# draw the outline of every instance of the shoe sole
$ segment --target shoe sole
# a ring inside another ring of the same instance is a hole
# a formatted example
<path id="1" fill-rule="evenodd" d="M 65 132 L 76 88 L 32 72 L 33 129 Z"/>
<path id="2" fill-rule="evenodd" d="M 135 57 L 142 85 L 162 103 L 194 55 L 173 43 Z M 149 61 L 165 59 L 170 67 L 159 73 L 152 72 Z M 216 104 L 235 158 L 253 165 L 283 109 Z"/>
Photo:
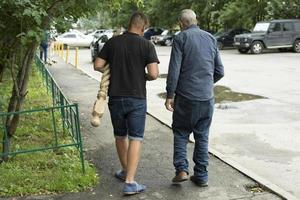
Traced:
<path id="1" fill-rule="evenodd" d="M 124 182 L 125 180 L 125 178 L 122 178 L 115 175 L 115 179 L 116 178 L 121 181 Z"/>
<path id="2" fill-rule="evenodd" d="M 190 178 L 190 179 L 196 186 L 201 187 L 208 187 L 208 183 L 199 183 L 198 181 L 194 180 L 192 179 L 194 178 Z"/>
<path id="3" fill-rule="evenodd" d="M 188 180 L 188 178 L 183 178 L 185 179 L 176 180 L 172 180 L 173 183 L 180 183 Z"/>
<path id="4" fill-rule="evenodd" d="M 137 192 L 123 192 L 124 195 L 132 195 L 141 193 L 145 191 L 144 189 L 143 191 Z"/>

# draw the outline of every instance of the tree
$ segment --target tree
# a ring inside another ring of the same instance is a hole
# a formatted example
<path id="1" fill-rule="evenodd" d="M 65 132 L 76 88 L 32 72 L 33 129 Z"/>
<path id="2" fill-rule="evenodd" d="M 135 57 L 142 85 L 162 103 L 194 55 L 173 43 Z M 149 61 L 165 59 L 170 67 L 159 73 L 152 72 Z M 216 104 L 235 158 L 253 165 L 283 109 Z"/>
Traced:
<path id="1" fill-rule="evenodd" d="M 0 18 L 5 20 L 0 20 L 0 78 L 3 74 L 5 69 L 10 70 L 13 82 L 13 86 L 11 96 L 7 110 L 7 112 L 15 112 L 20 111 L 27 93 L 27 87 L 32 64 L 36 51 L 43 36 L 45 31 L 50 29 L 50 25 L 63 20 L 76 21 L 79 17 L 86 16 L 94 12 L 103 4 L 97 0 L 13 0 L 2 0 L 0 3 Z M 19 115 L 12 115 L 6 118 L 5 127 L 9 137 L 4 141 L 8 141 L 3 145 L 3 152 L 8 154 L 10 146 L 10 141 L 18 126 L 19 120 Z M 8 156 L 4 156 L 4 160 L 8 160 Z"/>
<path id="2" fill-rule="evenodd" d="M 267 4 L 266 10 L 268 14 L 268 18 L 271 19 L 291 19 L 295 18 L 299 19 L 300 17 L 300 0 L 271 0 L 273 1 L 268 1 L 268 6 Z"/>
<path id="3" fill-rule="evenodd" d="M 220 23 L 224 29 L 235 28 L 237 27 L 252 28 L 255 23 L 259 21 L 261 21 L 265 19 L 267 14 L 265 8 L 267 5 L 267 1 L 265 0 L 235 0 L 228 2 L 221 11 L 219 19 Z"/>

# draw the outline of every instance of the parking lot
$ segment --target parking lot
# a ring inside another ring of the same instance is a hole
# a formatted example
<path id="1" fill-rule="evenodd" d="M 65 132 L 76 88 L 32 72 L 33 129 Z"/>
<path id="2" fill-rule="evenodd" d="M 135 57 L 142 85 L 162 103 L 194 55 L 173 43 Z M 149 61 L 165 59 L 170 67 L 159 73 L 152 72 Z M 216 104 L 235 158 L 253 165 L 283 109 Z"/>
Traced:
<path id="1" fill-rule="evenodd" d="M 221 102 L 222 106 L 216 107 L 210 138 L 210 148 L 211 152 L 216 154 L 222 159 L 231 164 L 255 178 L 264 181 L 272 186 L 294 195 L 300 198 L 300 102 L 300 54 L 290 52 L 282 53 L 275 51 L 266 53 L 259 55 L 243 54 L 239 54 L 237 50 L 231 49 L 221 50 L 221 55 L 225 68 L 225 77 L 217 84 L 226 86 L 237 92 L 248 93 L 266 97 L 267 98 L 257 100 L 234 103 L 228 102 Z M 148 96 L 148 112 L 163 122 L 169 125 L 171 124 L 171 113 L 165 110 L 164 105 L 164 100 L 157 95 L 165 91 L 166 80 L 163 75 L 162 78 L 147 84 Z M 80 69 L 95 79 L 100 80 L 100 74 L 93 71 L 89 49 L 81 49 L 79 52 L 79 63 Z M 171 47 L 165 47 L 157 46 L 157 52 L 161 62 L 160 66 L 160 74 L 167 74 L 170 51 Z M 70 61 L 74 63 L 74 53 L 71 49 L 70 56 Z"/>

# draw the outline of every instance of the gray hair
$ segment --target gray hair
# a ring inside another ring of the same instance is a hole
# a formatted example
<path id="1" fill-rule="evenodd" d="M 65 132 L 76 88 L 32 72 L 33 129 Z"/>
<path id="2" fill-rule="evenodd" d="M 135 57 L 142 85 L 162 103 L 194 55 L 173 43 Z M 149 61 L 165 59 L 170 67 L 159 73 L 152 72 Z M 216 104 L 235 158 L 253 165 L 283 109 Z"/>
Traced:
<path id="1" fill-rule="evenodd" d="M 184 9 L 183 11 L 182 9 L 179 19 L 183 24 L 183 25 L 187 27 L 191 25 L 197 24 L 197 19 L 196 15 L 194 11 L 190 9 Z"/>

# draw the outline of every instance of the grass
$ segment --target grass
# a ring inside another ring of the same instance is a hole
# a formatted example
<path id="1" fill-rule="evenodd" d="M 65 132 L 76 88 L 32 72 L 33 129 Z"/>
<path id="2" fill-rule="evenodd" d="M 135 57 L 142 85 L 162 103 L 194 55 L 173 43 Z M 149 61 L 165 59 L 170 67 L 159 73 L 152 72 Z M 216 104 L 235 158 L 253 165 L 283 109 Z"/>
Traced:
<path id="1" fill-rule="evenodd" d="M 74 147 L 67 147 L 58 149 L 41 152 L 25 154 L 19 154 L 10 158 L 8 162 L 4 162 L 0 164 L 0 196 L 4 197 L 13 196 L 36 195 L 69 192 L 76 192 L 86 190 L 93 187 L 99 180 L 93 165 L 85 161 L 86 173 L 82 174 L 78 150 Z M 20 115 L 20 122 L 11 144 L 11 151 L 26 150 L 39 147 L 47 147 L 51 146 L 55 143 L 53 130 L 52 117 L 52 113 L 48 111 L 27 114 Z M 50 96 L 47 92 L 40 76 L 35 70 L 31 73 L 30 82 L 28 88 L 28 93 L 25 100 L 23 110 L 35 109 L 52 106 L 52 100 Z M 0 84 L 0 112 L 5 112 L 7 108 L 12 86 L 12 80 L 7 72 Z M 63 131 L 60 111 L 56 110 L 53 114 L 57 126 L 58 140 L 59 144 L 67 144 L 72 143 L 72 139 L 67 133 Z M 3 134 L 3 119 L 0 118 L 0 140 L 2 140 Z M 0 150 L 2 153 L 2 145 L 0 145 Z"/>

